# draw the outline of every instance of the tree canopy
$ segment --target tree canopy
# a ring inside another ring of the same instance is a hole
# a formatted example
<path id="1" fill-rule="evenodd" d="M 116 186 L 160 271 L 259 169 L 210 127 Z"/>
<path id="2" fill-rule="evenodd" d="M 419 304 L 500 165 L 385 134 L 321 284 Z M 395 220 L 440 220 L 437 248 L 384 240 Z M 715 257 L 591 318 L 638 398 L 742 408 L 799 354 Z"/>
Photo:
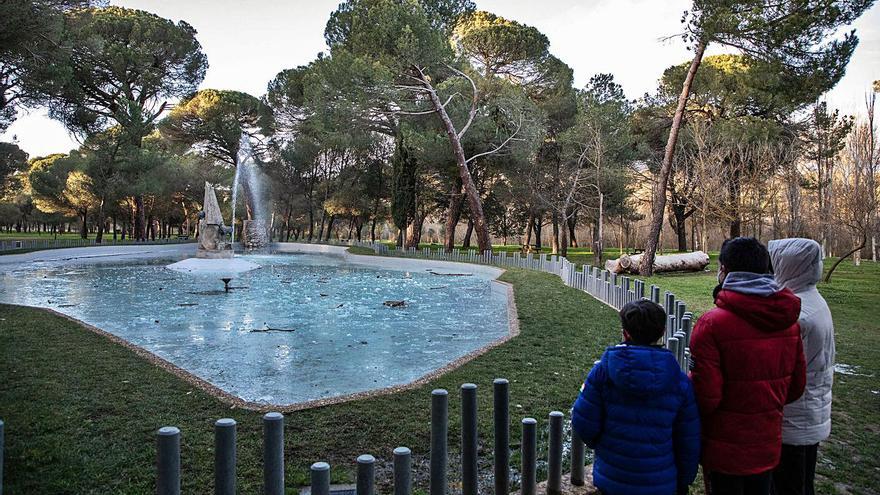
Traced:
<path id="1" fill-rule="evenodd" d="M 267 136 L 271 133 L 272 121 L 271 110 L 259 99 L 244 92 L 225 90 L 203 89 L 186 98 L 176 105 L 160 125 L 162 133 L 173 141 L 192 147 L 216 160 L 235 166 L 242 134 L 252 137 Z"/>

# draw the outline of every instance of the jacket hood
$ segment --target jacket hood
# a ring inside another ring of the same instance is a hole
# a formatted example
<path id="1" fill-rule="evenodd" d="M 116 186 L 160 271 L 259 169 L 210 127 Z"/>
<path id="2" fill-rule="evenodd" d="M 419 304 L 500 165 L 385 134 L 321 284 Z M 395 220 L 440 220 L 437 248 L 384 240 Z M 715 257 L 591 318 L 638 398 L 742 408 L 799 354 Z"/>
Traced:
<path id="1" fill-rule="evenodd" d="M 744 294 L 767 297 L 781 291 L 772 274 L 759 274 L 748 272 L 731 272 L 726 276 L 722 285 L 722 290 L 728 290 Z"/>
<path id="2" fill-rule="evenodd" d="M 770 255 L 776 281 L 781 285 L 795 292 L 800 292 L 817 284 L 823 272 L 823 254 L 821 245 L 812 239 L 798 238 L 777 239 L 768 242 L 768 250 Z"/>
<path id="3" fill-rule="evenodd" d="M 727 288 L 726 283 L 716 298 L 716 306 L 729 311 L 744 319 L 753 326 L 763 331 L 770 332 L 782 331 L 797 323 L 800 314 L 801 300 L 789 289 L 785 288 L 766 296 L 736 291 Z"/>
<path id="4" fill-rule="evenodd" d="M 608 348 L 606 352 L 606 360 L 609 378 L 620 389 L 633 394 L 651 394 L 668 391 L 678 386 L 679 381 L 677 377 L 681 372 L 679 366 L 671 351 L 658 347 L 622 344 Z"/>

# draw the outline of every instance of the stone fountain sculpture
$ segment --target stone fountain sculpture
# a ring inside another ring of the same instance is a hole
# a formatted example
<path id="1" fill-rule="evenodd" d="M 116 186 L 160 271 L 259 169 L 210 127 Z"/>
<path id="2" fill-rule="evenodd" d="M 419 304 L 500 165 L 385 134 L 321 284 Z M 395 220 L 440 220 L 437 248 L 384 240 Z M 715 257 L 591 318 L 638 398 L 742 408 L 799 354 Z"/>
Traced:
<path id="1" fill-rule="evenodd" d="M 219 277 L 224 284 L 226 294 L 231 288 L 228 283 L 234 278 L 243 273 L 260 268 L 258 264 L 240 257 L 234 257 L 233 243 L 230 239 L 233 229 L 224 225 L 221 211 L 216 196 L 213 185 L 205 182 L 204 210 L 199 214 L 199 238 L 195 257 L 186 259 L 167 265 L 168 269 L 180 272 L 195 274 L 207 274 Z"/>
<path id="2" fill-rule="evenodd" d="M 221 211 L 216 196 L 213 185 L 207 182 L 205 184 L 204 209 L 200 214 L 198 247 L 195 257 L 205 259 L 221 259 L 232 258 L 234 253 L 232 244 L 229 239 L 230 229 L 224 225 Z"/>

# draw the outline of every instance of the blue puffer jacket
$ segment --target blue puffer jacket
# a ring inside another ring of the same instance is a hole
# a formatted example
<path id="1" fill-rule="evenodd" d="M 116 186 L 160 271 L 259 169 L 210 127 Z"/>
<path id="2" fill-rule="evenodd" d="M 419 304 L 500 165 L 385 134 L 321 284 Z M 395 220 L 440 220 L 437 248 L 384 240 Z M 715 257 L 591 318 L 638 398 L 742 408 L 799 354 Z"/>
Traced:
<path id="1" fill-rule="evenodd" d="M 622 344 L 608 349 L 590 372 L 572 409 L 572 428 L 595 453 L 593 472 L 595 486 L 608 495 L 674 495 L 678 487 L 692 484 L 697 472 L 700 446 L 700 423 L 692 386 L 688 378 L 680 369 L 672 353 L 659 347 Z"/>

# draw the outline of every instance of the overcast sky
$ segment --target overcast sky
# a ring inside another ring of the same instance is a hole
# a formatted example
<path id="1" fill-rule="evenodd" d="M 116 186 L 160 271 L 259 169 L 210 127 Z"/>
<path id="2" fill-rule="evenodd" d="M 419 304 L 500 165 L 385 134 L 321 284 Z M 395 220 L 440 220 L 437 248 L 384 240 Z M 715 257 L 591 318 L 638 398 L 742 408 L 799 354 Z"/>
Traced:
<path id="1" fill-rule="evenodd" d="M 476 0 L 478 7 L 538 28 L 549 37 L 553 53 L 573 68 L 576 86 L 582 87 L 594 73 L 611 72 L 630 98 L 636 98 L 653 89 L 665 67 L 686 61 L 689 54 L 677 36 L 665 42 L 661 39 L 680 32 L 680 15 L 690 4 L 689 0 Z M 147 10 L 169 19 L 186 21 L 195 27 L 210 65 L 202 87 L 245 91 L 258 96 L 264 93 L 269 80 L 281 70 L 309 63 L 324 49 L 323 32 L 326 21 L 341 0 L 114 0 L 113 4 Z M 852 26 L 857 29 L 860 43 L 849 65 L 846 76 L 828 96 L 830 104 L 848 113 L 862 113 L 865 92 L 872 81 L 880 79 L 880 7 L 878 3 Z M 56 152 L 66 152 L 78 146 L 60 124 L 47 118 L 45 110 L 36 110 L 19 118 L 0 139 L 6 142 L 16 137 L 20 146 L 33 157 Z"/>

